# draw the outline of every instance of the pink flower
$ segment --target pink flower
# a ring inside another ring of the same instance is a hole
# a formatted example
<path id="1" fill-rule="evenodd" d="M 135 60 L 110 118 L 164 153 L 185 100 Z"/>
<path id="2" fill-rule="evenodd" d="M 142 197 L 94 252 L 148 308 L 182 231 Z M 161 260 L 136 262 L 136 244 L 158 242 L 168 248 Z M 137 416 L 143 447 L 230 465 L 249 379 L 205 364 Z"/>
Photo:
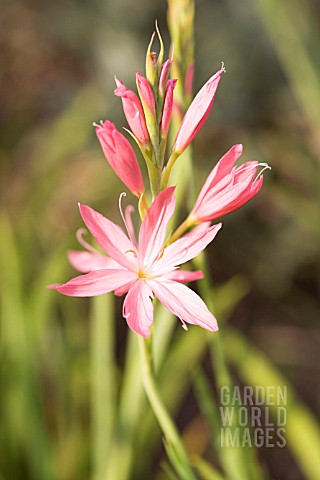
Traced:
<path id="1" fill-rule="evenodd" d="M 263 178 L 262 171 L 270 167 L 264 163 L 260 164 L 255 161 L 250 161 L 238 166 L 233 166 L 242 153 L 243 146 L 239 144 L 232 147 L 220 160 L 210 173 L 200 192 L 192 211 L 189 216 L 190 221 L 195 223 L 214 220 L 227 214 L 239 208 L 256 195 L 261 189 L 263 182 Z M 258 166 L 264 166 L 263 170 L 257 175 Z"/>
<path id="2" fill-rule="evenodd" d="M 187 69 L 186 71 L 184 89 L 185 87 L 185 93 L 188 98 L 192 96 L 193 85 L 194 73 L 194 64 L 190 64 Z"/>
<path id="3" fill-rule="evenodd" d="M 154 117 L 156 113 L 155 101 L 153 91 L 148 81 L 144 76 L 137 72 L 136 75 L 136 81 L 139 94 L 143 104 L 150 112 Z"/>
<path id="4" fill-rule="evenodd" d="M 144 191 L 144 185 L 139 165 L 133 150 L 129 142 L 116 128 L 112 122 L 107 120 L 103 123 L 96 125 L 96 133 L 101 145 L 102 149 L 107 160 L 115 172 L 132 193 L 139 197 Z"/>
<path id="5" fill-rule="evenodd" d="M 87 273 L 96 270 L 103 269 L 122 268 L 120 264 L 111 257 L 101 253 L 85 241 L 82 236 L 87 231 L 84 229 L 79 229 L 77 232 L 77 238 L 79 242 L 86 250 L 84 251 L 78 251 L 74 250 L 68 251 L 67 255 L 70 263 L 75 269 L 82 273 Z M 204 275 L 201 270 L 191 271 L 181 269 L 177 269 L 168 274 L 167 278 L 183 283 L 190 282 L 202 279 Z M 125 211 L 125 222 L 132 233 L 134 231 L 132 225 L 131 214 L 134 209 L 132 205 L 128 205 Z M 198 226 L 193 230 L 193 234 L 197 232 L 200 226 Z"/>
<path id="6" fill-rule="evenodd" d="M 170 124 L 172 112 L 173 104 L 173 91 L 175 87 L 177 80 L 168 80 L 165 94 L 165 98 L 163 108 L 161 122 L 161 133 L 163 137 L 166 137 Z"/>
<path id="7" fill-rule="evenodd" d="M 215 98 L 216 93 L 222 73 L 225 71 L 223 66 L 215 75 L 210 78 L 197 94 L 188 109 L 184 117 L 174 143 L 173 147 L 173 151 L 181 154 L 193 140 L 205 123 L 208 117 Z"/>
<path id="8" fill-rule="evenodd" d="M 188 281 L 200 277 L 198 272 L 176 272 L 177 266 L 197 256 L 214 238 L 221 227 L 221 223 L 211 227 L 207 224 L 202 225 L 165 248 L 166 229 L 175 209 L 174 187 L 169 187 L 161 192 L 154 201 L 142 223 L 137 241 L 130 221 L 123 216 L 128 233 L 128 237 L 120 227 L 89 207 L 80 204 L 80 212 L 86 225 L 98 243 L 118 265 L 99 268 L 77 277 L 62 285 L 51 286 L 66 296 L 90 297 L 113 291 L 117 295 L 127 294 L 123 306 L 123 315 L 131 329 L 144 337 L 148 337 L 153 320 L 153 310 L 152 299 L 155 294 L 163 305 L 180 318 L 185 329 L 185 322 L 198 325 L 210 331 L 216 331 L 218 327 L 215 319 L 199 296 L 180 282 Z M 81 259 L 78 267 L 83 270 Z"/>
<path id="9" fill-rule="evenodd" d="M 117 86 L 114 92 L 116 96 L 122 97 L 122 103 L 125 116 L 132 131 L 135 136 L 142 145 L 146 145 L 149 144 L 149 136 L 143 111 L 141 103 L 137 95 L 131 90 L 124 86 L 121 80 L 115 79 Z"/>
<path id="10" fill-rule="evenodd" d="M 167 60 L 162 66 L 161 68 L 159 82 L 159 91 L 162 96 L 164 95 L 166 88 L 168 78 L 171 66 L 171 60 Z"/>

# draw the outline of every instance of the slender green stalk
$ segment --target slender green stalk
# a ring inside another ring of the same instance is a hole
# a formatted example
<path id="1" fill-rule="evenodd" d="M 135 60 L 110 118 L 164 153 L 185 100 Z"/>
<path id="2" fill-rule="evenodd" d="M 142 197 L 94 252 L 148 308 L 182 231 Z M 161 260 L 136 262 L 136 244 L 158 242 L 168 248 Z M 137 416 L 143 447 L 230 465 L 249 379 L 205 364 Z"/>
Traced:
<path id="1" fill-rule="evenodd" d="M 115 414 L 115 394 L 114 325 L 112 320 L 114 316 L 113 307 L 113 294 L 107 294 L 93 299 L 93 306 L 91 326 L 91 372 L 92 386 L 91 390 L 92 394 L 92 434 L 93 456 L 93 468 L 96 478 L 101 478 L 105 469 L 105 465 L 106 457 L 110 449 L 113 433 Z"/>
<path id="2" fill-rule="evenodd" d="M 163 171 L 161 181 L 161 189 L 165 189 L 168 185 L 172 169 L 176 161 L 180 155 L 180 153 L 174 152 L 171 155 L 165 168 Z"/>
<path id="3" fill-rule="evenodd" d="M 176 230 L 172 235 L 169 240 L 170 245 L 171 244 L 181 237 L 183 233 L 185 233 L 193 224 L 188 217 Z"/>
<path id="4" fill-rule="evenodd" d="M 176 457 L 184 473 L 183 479 L 188 480 L 195 480 L 196 478 L 192 470 L 186 453 L 183 444 L 175 426 L 160 397 L 153 374 L 152 363 L 152 340 L 146 340 L 139 336 L 139 343 L 142 372 L 142 377 L 145 390 L 150 403 L 155 415 L 164 434 L 167 442 L 173 450 Z"/>

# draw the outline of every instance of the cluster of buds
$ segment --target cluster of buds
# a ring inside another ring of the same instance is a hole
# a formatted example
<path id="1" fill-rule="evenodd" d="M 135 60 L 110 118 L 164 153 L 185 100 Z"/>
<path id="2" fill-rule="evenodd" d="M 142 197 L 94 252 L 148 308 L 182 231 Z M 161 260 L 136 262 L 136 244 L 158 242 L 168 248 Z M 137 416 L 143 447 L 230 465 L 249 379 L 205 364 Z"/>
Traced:
<path id="1" fill-rule="evenodd" d="M 178 79 L 169 79 L 172 59 L 164 60 L 164 45 L 157 25 L 147 50 L 146 61 L 146 76 L 136 72 L 137 94 L 125 86 L 121 80 L 116 79 L 115 95 L 121 97 L 124 113 L 131 131 L 128 131 L 135 140 L 139 147 L 147 165 L 153 198 L 169 184 L 171 169 L 178 158 L 192 142 L 205 123 L 210 113 L 222 74 L 225 70 L 224 65 L 204 84 L 191 103 L 184 116 L 172 146 L 168 153 L 168 159 L 165 163 L 167 140 L 174 102 L 174 89 Z M 263 181 L 263 175 L 258 173 L 258 166 L 268 167 L 253 161 L 239 167 L 233 167 L 242 152 L 242 145 L 234 145 L 213 169 L 203 187 L 192 211 L 188 218 L 188 226 L 197 223 L 218 218 L 240 207 L 255 195 L 261 188 Z M 140 200 L 146 211 L 145 190 L 139 165 L 132 148 L 127 139 L 108 120 L 96 125 L 96 132 L 108 162 L 123 182 Z M 160 51 L 158 57 L 151 49 L 157 32 L 160 45 Z"/>
<path id="2" fill-rule="evenodd" d="M 174 187 L 169 187 L 171 168 L 200 131 L 209 116 L 224 69 L 223 65 L 203 86 L 188 107 L 176 135 L 171 148 L 167 148 L 167 140 L 174 103 L 174 90 L 178 79 L 169 79 L 172 59 L 164 60 L 164 45 L 157 26 L 147 50 L 146 61 L 146 76 L 136 73 L 137 94 L 125 86 L 121 80 L 116 79 L 115 95 L 121 97 L 124 113 L 131 131 L 127 130 L 135 140 L 145 160 L 149 176 L 152 203 L 149 208 L 145 186 L 137 158 L 130 143 L 109 119 L 96 125 L 96 133 L 107 161 L 126 186 L 139 200 L 138 206 L 142 222 L 137 239 L 131 219 L 132 207 L 128 206 L 124 214 L 119 206 L 127 232 L 127 236 L 120 227 L 89 207 L 80 205 L 80 213 L 87 227 L 107 255 L 100 253 L 79 237 L 80 243 L 86 248 L 85 252 L 69 252 L 69 260 L 78 271 L 86 273 L 54 288 L 66 295 L 77 296 L 92 296 L 114 291 L 116 295 L 127 294 L 124 304 L 123 313 L 131 329 L 145 337 L 149 335 L 153 317 L 152 299 L 155 294 L 165 306 L 180 318 L 185 328 L 187 323 L 196 324 L 212 331 L 217 330 L 217 322 L 198 295 L 183 284 L 203 277 L 202 271 L 193 272 L 177 269 L 181 264 L 197 256 L 214 238 L 221 227 L 221 223 L 211 226 L 211 222 L 241 207 L 259 192 L 263 183 L 263 170 L 270 166 L 253 161 L 249 161 L 239 166 L 234 165 L 242 153 L 242 145 L 234 145 L 214 167 L 204 184 L 189 215 L 173 234 L 166 238 L 166 230 L 175 208 Z M 156 33 L 160 44 L 160 51 L 158 56 L 151 50 Z"/>

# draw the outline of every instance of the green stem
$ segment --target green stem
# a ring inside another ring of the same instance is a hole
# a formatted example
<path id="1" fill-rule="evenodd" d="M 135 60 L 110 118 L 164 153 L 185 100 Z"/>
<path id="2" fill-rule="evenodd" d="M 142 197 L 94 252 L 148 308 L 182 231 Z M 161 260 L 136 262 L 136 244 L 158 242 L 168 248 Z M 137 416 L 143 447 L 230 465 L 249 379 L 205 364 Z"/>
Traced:
<path id="1" fill-rule="evenodd" d="M 161 184 L 161 190 L 165 189 L 168 185 L 168 184 L 170 177 L 171 171 L 177 159 L 180 155 L 181 154 L 177 152 L 173 152 L 170 157 L 166 166 L 163 171 L 162 175 Z"/>
<path id="2" fill-rule="evenodd" d="M 161 185 L 160 187 L 161 181 L 161 174 L 159 169 L 153 162 L 148 155 L 142 149 L 141 151 L 142 153 L 146 163 L 150 183 L 150 187 L 152 195 L 154 199 L 160 191 Z"/>
<path id="3" fill-rule="evenodd" d="M 156 383 L 153 375 L 152 362 L 152 344 L 150 339 L 146 340 L 143 337 L 139 336 L 139 344 L 142 373 L 142 377 L 145 391 L 155 415 L 168 443 L 173 450 L 179 462 L 185 473 L 184 478 L 186 480 L 197 480 L 192 470 L 180 436 L 173 422 L 160 397 Z"/>
<path id="4" fill-rule="evenodd" d="M 94 472 L 97 478 L 102 477 L 105 468 L 106 454 L 109 451 L 112 441 L 114 426 L 116 400 L 115 383 L 116 373 L 114 369 L 115 362 L 114 357 L 114 340 L 113 305 L 114 301 L 112 293 L 93 298 L 93 304 L 91 328 L 91 375 L 92 383 L 91 387 L 92 397 L 92 432 L 93 462 Z"/>
<path id="5" fill-rule="evenodd" d="M 171 244 L 181 237 L 183 233 L 189 229 L 190 227 L 194 225 L 194 223 L 188 216 L 184 221 L 175 231 L 169 239 L 169 244 Z"/>

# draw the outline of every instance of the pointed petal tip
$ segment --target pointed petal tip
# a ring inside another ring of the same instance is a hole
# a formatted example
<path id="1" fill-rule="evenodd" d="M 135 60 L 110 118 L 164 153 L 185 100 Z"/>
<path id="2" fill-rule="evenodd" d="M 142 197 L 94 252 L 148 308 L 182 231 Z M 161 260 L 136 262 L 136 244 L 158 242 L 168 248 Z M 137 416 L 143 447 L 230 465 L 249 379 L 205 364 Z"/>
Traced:
<path id="1" fill-rule="evenodd" d="M 61 284 L 48 284 L 50 285 L 46 285 L 45 288 L 49 290 L 58 290 L 58 286 L 59 288 Z"/>
<path id="2" fill-rule="evenodd" d="M 243 144 L 239 143 L 240 144 L 236 144 L 235 147 L 240 154 L 242 154 L 243 150 Z"/>

